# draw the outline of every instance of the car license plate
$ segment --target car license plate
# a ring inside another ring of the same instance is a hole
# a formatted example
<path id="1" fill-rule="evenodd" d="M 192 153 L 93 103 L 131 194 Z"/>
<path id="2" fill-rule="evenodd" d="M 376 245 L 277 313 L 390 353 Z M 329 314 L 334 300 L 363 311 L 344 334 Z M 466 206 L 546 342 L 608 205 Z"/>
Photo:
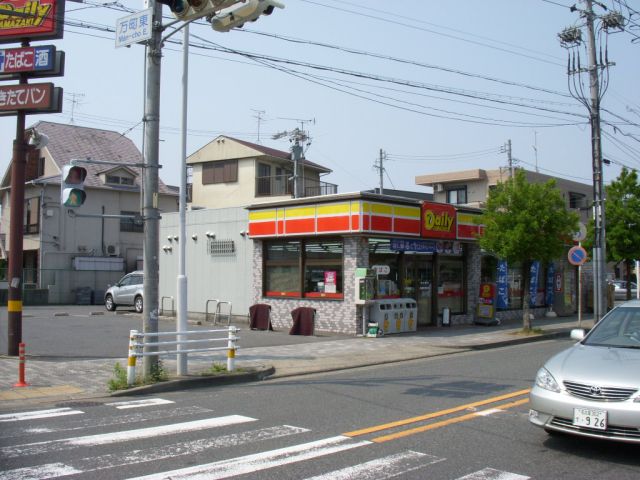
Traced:
<path id="1" fill-rule="evenodd" d="M 603 410 L 584 408 L 574 408 L 574 414 L 573 425 L 582 427 L 595 428 L 593 429 L 605 430 L 607 427 L 607 412 Z"/>

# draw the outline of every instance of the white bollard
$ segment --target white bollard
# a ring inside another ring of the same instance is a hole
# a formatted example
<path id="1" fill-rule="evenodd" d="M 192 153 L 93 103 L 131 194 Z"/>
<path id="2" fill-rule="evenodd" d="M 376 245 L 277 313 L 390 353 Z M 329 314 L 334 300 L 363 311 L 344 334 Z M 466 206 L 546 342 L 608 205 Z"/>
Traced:
<path id="1" fill-rule="evenodd" d="M 229 326 L 228 335 L 228 342 L 227 365 L 227 371 L 230 372 L 234 371 L 235 367 L 235 357 L 236 345 L 235 345 L 237 338 L 235 334 L 237 330 L 235 326 Z"/>
<path id="2" fill-rule="evenodd" d="M 136 349 L 137 349 L 136 345 L 138 338 L 139 332 L 136 330 L 130 330 L 129 347 L 128 359 L 127 368 L 127 383 L 129 387 L 135 384 L 136 372 Z"/>

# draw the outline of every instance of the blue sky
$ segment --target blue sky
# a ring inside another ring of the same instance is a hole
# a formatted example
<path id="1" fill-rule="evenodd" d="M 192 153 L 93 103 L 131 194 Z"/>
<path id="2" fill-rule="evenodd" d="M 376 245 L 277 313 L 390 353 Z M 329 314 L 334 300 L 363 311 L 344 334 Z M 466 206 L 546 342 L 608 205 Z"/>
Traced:
<path id="1" fill-rule="evenodd" d="M 334 171 L 324 179 L 339 186 L 340 193 L 378 187 L 379 178 L 373 166 L 381 148 L 388 154 L 384 188 L 419 190 L 414 176 L 475 168 L 492 169 L 507 165 L 507 156 L 500 149 L 510 139 L 518 165 L 545 173 L 591 184 L 590 130 L 587 123 L 587 109 L 568 93 L 567 52 L 556 37 L 563 28 L 583 23 L 577 12 L 569 12 L 569 0 L 460 0 L 454 3 L 437 0 L 398 0 L 391 2 L 364 0 L 283 0 L 287 7 L 246 26 L 244 30 L 218 34 L 203 20 L 191 26 L 188 153 L 194 152 L 221 133 L 257 143 L 259 126 L 261 144 L 287 151 L 288 140 L 272 140 L 274 134 L 300 127 L 302 119 L 312 139 L 305 157 Z M 66 52 L 66 76 L 52 80 L 65 90 L 64 113 L 27 117 L 27 125 L 43 120 L 124 132 L 140 147 L 142 138 L 144 47 L 114 48 L 115 20 L 143 8 L 143 0 L 112 2 L 89 0 L 85 3 L 67 2 L 65 38 L 53 43 Z M 640 88 L 640 42 L 632 43 L 633 33 L 625 32 L 608 35 L 608 59 L 617 64 L 610 68 L 608 89 L 603 97 L 604 119 L 613 125 L 604 125 L 603 152 L 613 163 L 605 168 L 606 183 L 618 175 L 622 164 L 640 170 Z M 167 43 L 163 51 L 160 149 L 161 177 L 167 184 L 179 184 L 182 56 L 180 44 Z M 0 117 L 0 167 L 4 173 L 9 164 L 15 129 L 15 117 Z M 640 0 L 625 0 L 628 5 L 640 11 Z M 251 59 L 238 51 L 276 59 Z M 621 3 L 605 0 L 609 8 Z"/>

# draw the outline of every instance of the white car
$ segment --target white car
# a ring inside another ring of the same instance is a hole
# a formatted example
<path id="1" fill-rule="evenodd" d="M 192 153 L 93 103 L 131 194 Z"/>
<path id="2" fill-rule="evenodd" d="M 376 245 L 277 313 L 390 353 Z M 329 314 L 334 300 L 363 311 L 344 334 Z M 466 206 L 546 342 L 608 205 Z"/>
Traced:
<path id="1" fill-rule="evenodd" d="M 538 371 L 530 396 L 529 422 L 543 428 L 549 433 L 561 433 L 640 444 L 640 300 L 626 302 L 615 308 L 602 318 L 585 337 L 584 330 L 576 329 L 571 332 L 571 338 L 580 341 L 573 346 L 555 355 Z"/>
<path id="2" fill-rule="evenodd" d="M 627 300 L 627 282 L 623 280 L 615 280 L 611 282 L 614 286 L 614 296 L 615 300 Z M 631 290 L 631 299 L 637 299 L 637 286 L 635 282 L 630 282 Z"/>
<path id="3" fill-rule="evenodd" d="M 142 271 L 134 271 L 124 276 L 114 285 L 109 287 L 105 294 L 104 300 L 105 304 L 105 308 L 109 311 L 114 311 L 119 306 L 133 306 L 138 314 L 143 312 L 143 285 L 144 277 Z"/>

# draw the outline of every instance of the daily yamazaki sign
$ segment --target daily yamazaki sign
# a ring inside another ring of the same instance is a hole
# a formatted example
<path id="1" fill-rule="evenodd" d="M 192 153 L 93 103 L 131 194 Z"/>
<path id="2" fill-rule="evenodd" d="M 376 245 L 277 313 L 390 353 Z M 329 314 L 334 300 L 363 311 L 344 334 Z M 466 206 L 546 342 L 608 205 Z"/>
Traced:
<path id="1" fill-rule="evenodd" d="M 422 204 L 421 227 L 421 237 L 433 238 L 456 239 L 456 210 L 452 205 L 426 202 Z"/>
<path id="2" fill-rule="evenodd" d="M 64 7 L 64 0 L 0 0 L 0 43 L 15 43 L 24 39 L 31 40 L 60 39 L 63 35 Z"/>

